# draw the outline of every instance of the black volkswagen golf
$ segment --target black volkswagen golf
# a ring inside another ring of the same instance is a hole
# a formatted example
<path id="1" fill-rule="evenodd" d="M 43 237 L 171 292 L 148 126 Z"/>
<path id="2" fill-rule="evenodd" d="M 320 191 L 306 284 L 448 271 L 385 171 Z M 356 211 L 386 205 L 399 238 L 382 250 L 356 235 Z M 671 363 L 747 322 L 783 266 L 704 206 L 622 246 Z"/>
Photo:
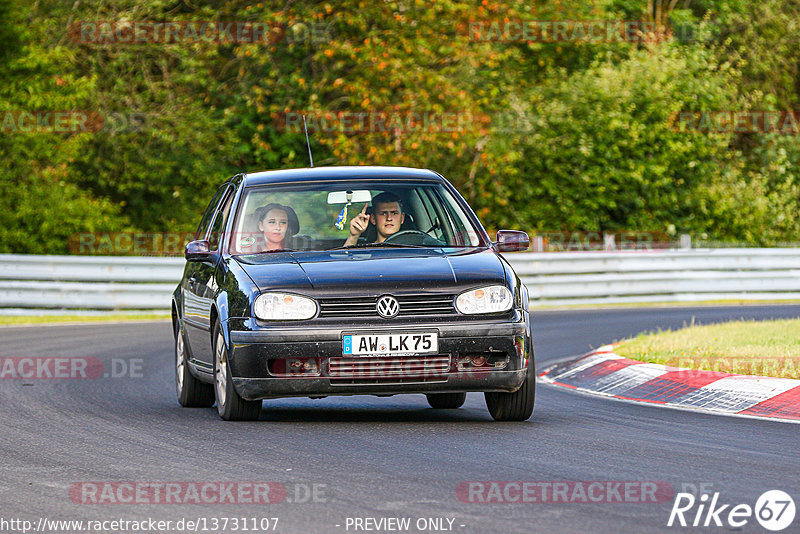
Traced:
<path id="1" fill-rule="evenodd" d="M 254 420 L 259 418 L 263 399 L 297 396 L 425 394 L 432 408 L 453 409 L 462 406 L 468 391 L 484 392 L 488 409 L 495 420 L 526 420 L 534 407 L 535 369 L 527 290 L 501 253 L 527 249 L 529 236 L 522 232 L 500 230 L 494 244 L 466 202 L 446 179 L 434 171 L 410 168 L 357 166 L 284 170 L 235 175 L 218 189 L 202 218 L 194 240 L 186 245 L 184 275 L 173 296 L 172 314 L 175 337 L 176 388 L 180 404 L 187 407 L 216 407 L 224 420 Z"/>

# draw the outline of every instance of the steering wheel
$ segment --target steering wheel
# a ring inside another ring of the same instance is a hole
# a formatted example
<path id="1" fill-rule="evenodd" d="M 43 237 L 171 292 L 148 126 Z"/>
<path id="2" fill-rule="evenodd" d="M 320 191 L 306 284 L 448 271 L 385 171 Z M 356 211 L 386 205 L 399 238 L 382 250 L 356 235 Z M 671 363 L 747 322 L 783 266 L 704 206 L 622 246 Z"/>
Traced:
<path id="1" fill-rule="evenodd" d="M 416 230 L 404 230 L 391 235 L 385 239 L 385 242 L 392 242 L 396 241 L 400 243 L 411 244 L 415 244 L 434 246 L 441 246 L 443 243 L 439 240 L 422 231 Z M 404 237 L 411 237 L 410 240 L 398 239 Z"/>

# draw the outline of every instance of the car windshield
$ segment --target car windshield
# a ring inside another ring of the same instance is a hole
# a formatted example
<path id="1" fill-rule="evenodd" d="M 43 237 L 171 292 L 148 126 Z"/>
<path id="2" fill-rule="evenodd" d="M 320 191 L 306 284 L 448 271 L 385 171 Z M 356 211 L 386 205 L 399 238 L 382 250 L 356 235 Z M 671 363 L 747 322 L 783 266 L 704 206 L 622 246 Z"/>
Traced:
<path id="1" fill-rule="evenodd" d="M 245 189 L 232 229 L 229 248 L 232 254 L 248 254 L 310 250 L 317 251 L 343 248 L 476 247 L 484 244 L 472 220 L 446 187 L 438 183 L 377 180 L 365 181 L 253 186 Z"/>

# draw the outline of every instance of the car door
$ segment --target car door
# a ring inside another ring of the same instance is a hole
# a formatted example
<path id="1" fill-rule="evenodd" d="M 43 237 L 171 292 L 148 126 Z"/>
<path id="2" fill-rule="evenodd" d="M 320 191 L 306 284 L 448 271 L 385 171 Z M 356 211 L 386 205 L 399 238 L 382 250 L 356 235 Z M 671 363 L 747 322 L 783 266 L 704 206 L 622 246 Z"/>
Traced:
<path id="1" fill-rule="evenodd" d="M 210 316 L 215 290 L 214 276 L 218 260 L 201 262 L 197 261 L 189 262 L 184 287 L 184 313 L 186 338 L 193 365 L 208 372 L 213 372 Z M 233 198 L 231 184 L 225 184 L 218 191 L 205 213 L 194 239 L 205 239 L 209 241 L 211 250 L 217 250 L 220 242 L 220 235 Z"/>

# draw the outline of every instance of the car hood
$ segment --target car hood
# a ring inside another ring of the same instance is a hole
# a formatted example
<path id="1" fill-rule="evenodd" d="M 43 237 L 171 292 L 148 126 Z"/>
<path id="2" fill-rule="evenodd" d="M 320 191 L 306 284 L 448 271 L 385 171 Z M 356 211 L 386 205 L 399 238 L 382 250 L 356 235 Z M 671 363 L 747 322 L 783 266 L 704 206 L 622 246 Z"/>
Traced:
<path id="1" fill-rule="evenodd" d="M 505 283 L 505 271 L 498 255 L 490 248 L 474 249 L 356 249 L 310 252 L 293 252 L 240 256 L 236 258 L 261 291 L 272 289 L 292 289 L 324 291 L 340 291 L 350 293 L 371 293 L 388 290 L 433 290 L 437 289 L 473 287 L 480 284 Z"/>

